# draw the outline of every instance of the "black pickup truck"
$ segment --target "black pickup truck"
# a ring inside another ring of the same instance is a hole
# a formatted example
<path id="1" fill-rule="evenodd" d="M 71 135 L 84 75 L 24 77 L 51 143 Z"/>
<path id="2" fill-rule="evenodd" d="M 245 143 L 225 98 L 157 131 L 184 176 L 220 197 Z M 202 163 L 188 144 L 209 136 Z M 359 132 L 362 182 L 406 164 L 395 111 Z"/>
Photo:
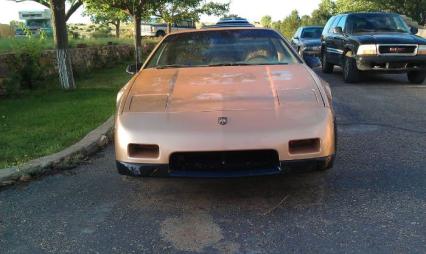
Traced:
<path id="1" fill-rule="evenodd" d="M 323 72 L 327 73 L 331 73 L 335 65 L 342 67 L 345 82 L 351 83 L 359 81 L 364 72 L 406 73 L 410 82 L 419 84 L 424 82 L 426 75 L 426 39 L 416 36 L 418 29 L 409 27 L 400 15 L 391 13 L 349 13 L 335 16 L 328 21 L 323 31 L 321 38 L 321 59 Z"/>

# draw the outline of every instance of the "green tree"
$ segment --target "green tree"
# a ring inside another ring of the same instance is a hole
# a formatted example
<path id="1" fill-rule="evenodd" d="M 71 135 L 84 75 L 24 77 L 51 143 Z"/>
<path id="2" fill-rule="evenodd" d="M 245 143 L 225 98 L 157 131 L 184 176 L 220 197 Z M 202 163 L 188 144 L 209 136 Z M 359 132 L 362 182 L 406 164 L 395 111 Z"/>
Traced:
<path id="1" fill-rule="evenodd" d="M 291 38 L 294 34 L 298 28 L 301 24 L 301 19 L 299 15 L 297 10 L 293 10 L 289 16 L 288 16 L 282 21 L 280 29 L 281 33 L 287 38 Z"/>
<path id="2" fill-rule="evenodd" d="M 169 34 L 171 31 L 171 25 L 175 23 L 180 21 L 187 20 L 199 21 L 200 15 L 203 14 L 221 16 L 225 14 L 229 11 L 229 3 L 223 4 L 212 2 L 205 3 L 205 0 L 157 0 L 152 10 L 152 14 L 164 20 L 167 24 Z"/>
<path id="3" fill-rule="evenodd" d="M 309 15 L 305 15 L 301 17 L 301 26 L 306 26 L 313 25 L 313 23 L 311 17 Z"/>
<path id="4" fill-rule="evenodd" d="M 65 89 L 72 89 L 76 88 L 74 80 L 72 68 L 71 61 L 68 51 L 68 38 L 66 22 L 65 4 L 65 0 L 50 0 L 50 7 L 52 12 L 52 16 L 54 35 L 57 57 L 57 62 L 59 75 L 61 86 Z"/>
<path id="5" fill-rule="evenodd" d="M 147 17 L 156 4 L 157 0 L 83 0 L 87 4 L 99 5 L 104 4 L 109 6 L 109 7 L 118 9 L 123 11 L 132 18 L 134 26 L 134 34 L 135 56 L 135 60 L 138 64 L 142 63 L 142 44 L 141 27 L 141 23 L 142 19 Z"/>
<path id="6" fill-rule="evenodd" d="M 312 12 L 311 17 L 310 24 L 315 25 L 325 25 L 328 20 L 334 15 L 336 14 L 336 3 L 332 0 L 322 0 L 317 9 Z"/>
<path id="7" fill-rule="evenodd" d="M 90 16 L 91 21 L 97 24 L 109 26 L 110 25 L 114 26 L 115 32 L 115 36 L 120 39 L 120 28 L 122 23 L 130 21 L 130 17 L 127 13 L 120 9 L 112 7 L 107 4 L 94 4 L 93 2 L 89 2 L 85 4 L 85 11 L 83 15 Z"/>
<path id="8" fill-rule="evenodd" d="M 338 13 L 349 12 L 357 12 L 368 11 L 366 12 L 380 10 L 376 3 L 370 0 L 337 0 L 336 3 L 336 9 Z"/>
<path id="9" fill-rule="evenodd" d="M 408 16 L 422 25 L 426 25 L 426 0 L 373 0 L 369 0 L 374 4 L 382 9 L 389 11 L 394 12 Z"/>
<path id="10" fill-rule="evenodd" d="M 266 16 L 264 16 L 262 17 L 260 22 L 263 27 L 268 28 L 272 28 L 272 17 L 268 15 Z"/>

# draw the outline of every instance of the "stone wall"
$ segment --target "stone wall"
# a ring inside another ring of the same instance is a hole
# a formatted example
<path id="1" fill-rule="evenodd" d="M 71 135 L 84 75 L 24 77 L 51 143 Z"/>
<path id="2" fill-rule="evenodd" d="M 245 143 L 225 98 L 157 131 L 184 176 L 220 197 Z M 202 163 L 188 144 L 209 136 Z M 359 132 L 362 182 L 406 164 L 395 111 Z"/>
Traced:
<path id="1" fill-rule="evenodd" d="M 112 45 L 110 46 L 91 47 L 79 48 L 74 48 L 69 50 L 72 60 L 73 70 L 76 75 L 98 69 L 114 65 L 121 62 L 133 59 L 134 53 L 134 48 L 130 45 Z M 16 56 L 12 53 L 0 55 L 0 96 L 2 92 L 2 84 L 10 75 L 13 71 L 14 62 L 16 62 Z M 42 67 L 44 71 L 45 77 L 57 75 L 56 52 L 55 50 L 44 51 L 39 63 Z"/>

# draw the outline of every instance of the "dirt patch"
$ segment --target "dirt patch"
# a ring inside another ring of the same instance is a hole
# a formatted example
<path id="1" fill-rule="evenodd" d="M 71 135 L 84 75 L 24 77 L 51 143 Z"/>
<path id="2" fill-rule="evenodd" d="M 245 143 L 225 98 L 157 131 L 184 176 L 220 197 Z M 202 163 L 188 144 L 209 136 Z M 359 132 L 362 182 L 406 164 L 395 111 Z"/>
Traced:
<path id="1" fill-rule="evenodd" d="M 213 219 L 209 214 L 201 212 L 195 212 L 176 218 L 166 218 L 161 225 L 161 235 L 164 240 L 171 243 L 175 248 L 181 251 L 200 252 L 205 248 L 214 245 L 223 239 L 222 230 L 213 220 Z"/>

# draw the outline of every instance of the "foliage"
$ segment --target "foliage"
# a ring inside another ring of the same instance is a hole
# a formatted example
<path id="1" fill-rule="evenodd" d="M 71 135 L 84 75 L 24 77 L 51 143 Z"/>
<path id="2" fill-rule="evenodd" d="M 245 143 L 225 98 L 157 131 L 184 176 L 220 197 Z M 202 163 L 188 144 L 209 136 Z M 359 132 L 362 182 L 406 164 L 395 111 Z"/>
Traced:
<path id="1" fill-rule="evenodd" d="M 261 22 L 262 27 L 268 28 L 272 28 L 272 17 L 268 15 L 267 16 L 263 16 L 261 19 L 260 24 Z"/>
<path id="2" fill-rule="evenodd" d="M 15 57 L 9 65 L 13 70 L 6 84 L 6 93 L 9 95 L 16 94 L 21 89 L 34 89 L 43 79 L 43 69 L 40 64 L 40 59 L 44 49 L 45 42 L 45 37 L 42 36 L 38 38 L 31 37 L 31 32 L 27 32 L 27 37 L 16 40 L 12 47 L 15 54 Z"/>
<path id="3" fill-rule="evenodd" d="M 282 22 L 280 26 L 280 30 L 283 35 L 287 38 L 291 38 L 301 24 L 301 19 L 299 15 L 297 10 L 293 10 L 290 15 L 285 18 Z"/>
<path id="4" fill-rule="evenodd" d="M 104 3 L 102 4 L 96 4 L 92 2 L 85 3 L 85 10 L 84 15 L 89 16 L 92 22 L 106 26 L 112 25 L 115 29 L 115 34 L 118 39 L 120 36 L 120 28 L 121 24 L 130 21 L 130 17 L 127 13 L 120 9 L 112 7 L 109 5 Z"/>
<path id="5" fill-rule="evenodd" d="M 151 10 L 153 15 L 161 18 L 169 25 L 173 24 L 173 23 L 185 20 L 190 20 L 199 21 L 200 15 L 203 14 L 221 16 L 225 15 L 229 10 L 229 3 L 223 4 L 212 2 L 205 3 L 205 0 L 159 0 L 155 2 L 155 4 Z"/>
<path id="6" fill-rule="evenodd" d="M 377 5 L 377 4 L 369 0 L 338 0 L 336 1 L 337 11 L 338 13 L 351 12 L 360 12 L 367 11 L 365 12 L 381 10 L 380 9 Z"/>
<path id="7" fill-rule="evenodd" d="M 420 24 L 425 25 L 426 23 L 426 0 L 404 0 L 406 1 L 398 0 L 337 0 L 337 11 L 340 12 L 368 11 L 386 11 L 393 12 L 405 15 L 411 18 L 416 21 Z"/>
<path id="8" fill-rule="evenodd" d="M 320 25 L 324 26 L 329 19 L 334 15 L 335 15 L 337 11 L 336 8 L 337 8 L 336 3 L 332 0 L 322 0 L 317 9 L 312 12 L 311 16 L 310 25 Z"/>

